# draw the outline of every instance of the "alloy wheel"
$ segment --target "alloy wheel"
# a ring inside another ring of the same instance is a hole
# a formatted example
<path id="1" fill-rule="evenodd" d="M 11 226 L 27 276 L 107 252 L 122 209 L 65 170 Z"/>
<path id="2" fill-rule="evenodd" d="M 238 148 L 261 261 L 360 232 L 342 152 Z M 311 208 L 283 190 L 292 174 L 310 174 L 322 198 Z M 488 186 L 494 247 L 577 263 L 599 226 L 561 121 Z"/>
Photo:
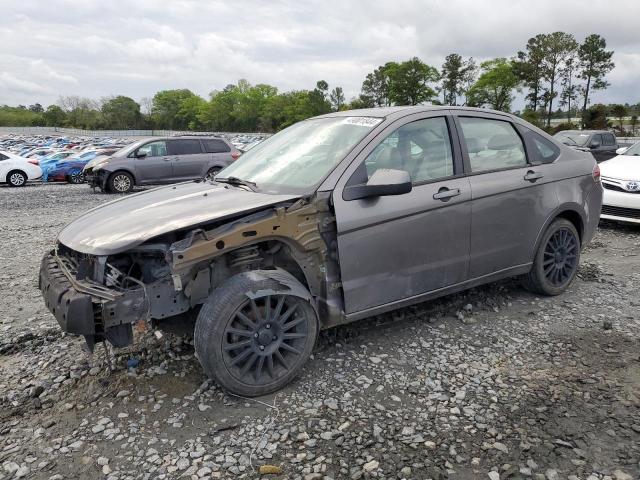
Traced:
<path id="1" fill-rule="evenodd" d="M 550 237 L 544 251 L 543 263 L 544 275 L 551 284 L 557 287 L 562 285 L 572 278 L 574 272 L 577 267 L 577 256 L 578 242 L 573 232 L 567 228 L 560 228 Z"/>
<path id="2" fill-rule="evenodd" d="M 77 170 L 72 172 L 69 176 L 70 183 L 77 184 L 83 183 L 84 181 L 84 175 L 82 171 Z"/>
<path id="3" fill-rule="evenodd" d="M 10 175 L 9 179 L 9 183 L 13 186 L 21 186 L 25 184 L 26 182 L 26 178 L 22 173 L 18 172 L 15 172 Z"/>
<path id="4" fill-rule="evenodd" d="M 131 182 L 130 178 L 126 175 L 116 175 L 113 180 L 113 186 L 116 191 L 121 192 L 126 192 L 130 190 L 131 186 Z"/>
<path id="5" fill-rule="evenodd" d="M 302 300 L 297 297 L 289 295 L 269 295 L 264 297 L 247 299 L 235 312 L 226 326 L 222 340 L 223 359 L 228 372 L 237 380 L 246 384 L 256 386 L 268 384 L 284 376 L 295 368 L 304 359 L 303 354 L 309 333 L 308 325 L 310 320 L 308 310 L 300 307 Z"/>

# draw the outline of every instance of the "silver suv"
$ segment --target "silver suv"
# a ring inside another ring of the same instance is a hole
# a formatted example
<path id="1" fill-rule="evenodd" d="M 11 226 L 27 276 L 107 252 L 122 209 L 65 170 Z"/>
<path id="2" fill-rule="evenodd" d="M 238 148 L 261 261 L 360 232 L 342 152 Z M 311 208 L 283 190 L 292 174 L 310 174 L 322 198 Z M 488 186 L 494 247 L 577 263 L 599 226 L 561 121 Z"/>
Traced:
<path id="1" fill-rule="evenodd" d="M 590 241 L 598 224 L 603 192 L 596 163 L 590 154 L 571 149 L 521 119 L 506 113 L 466 108 L 418 106 L 345 111 L 302 121 L 268 138 L 210 180 L 187 182 L 126 197 L 89 211 L 62 229 L 55 248 L 41 261 L 40 284 L 46 303 L 65 332 L 84 335 L 90 347 L 105 340 L 120 348 L 133 342 L 132 324 L 145 320 L 160 322 L 193 309 L 199 313 L 193 337 L 198 358 L 207 374 L 228 390 L 241 395 L 262 395 L 278 389 L 294 378 L 312 352 L 318 331 L 507 277 L 520 276 L 526 288 L 543 295 L 560 295 L 576 277 L 582 247 Z"/>
<path id="2" fill-rule="evenodd" d="M 142 140 L 125 147 L 108 157 L 97 158 L 87 164 L 83 172 L 87 183 L 104 191 L 123 193 L 129 192 L 136 185 L 164 184 L 215 176 L 223 168 L 227 166 L 240 156 L 241 152 L 231 145 L 224 138 L 210 137 L 181 136 L 183 137 L 154 138 Z"/>

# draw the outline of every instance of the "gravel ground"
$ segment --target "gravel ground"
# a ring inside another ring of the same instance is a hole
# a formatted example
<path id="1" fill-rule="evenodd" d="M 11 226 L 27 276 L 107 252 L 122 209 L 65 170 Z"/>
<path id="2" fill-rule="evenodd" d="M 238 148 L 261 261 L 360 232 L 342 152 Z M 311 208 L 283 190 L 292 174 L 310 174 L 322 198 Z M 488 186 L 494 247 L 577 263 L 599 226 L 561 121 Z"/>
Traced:
<path id="1" fill-rule="evenodd" d="M 79 338 L 62 336 L 36 290 L 40 256 L 51 246 L 60 227 L 77 215 L 114 197 L 92 193 L 86 186 L 36 185 L 20 189 L 0 188 L 1 273 L 0 282 L 0 480 L 19 478 L 58 479 L 221 478 L 358 479 L 370 478 L 443 479 L 491 478 L 578 479 L 640 479 L 640 255 L 640 229 L 603 223 L 593 243 L 585 250 L 580 276 L 566 294 L 553 298 L 538 298 L 524 291 L 515 280 L 502 282 L 323 333 L 312 358 L 298 380 L 277 394 L 252 401 L 228 395 L 206 380 L 197 362 L 189 334 L 141 332 L 136 346 L 120 352 L 98 348 L 93 356 L 86 353 Z"/>

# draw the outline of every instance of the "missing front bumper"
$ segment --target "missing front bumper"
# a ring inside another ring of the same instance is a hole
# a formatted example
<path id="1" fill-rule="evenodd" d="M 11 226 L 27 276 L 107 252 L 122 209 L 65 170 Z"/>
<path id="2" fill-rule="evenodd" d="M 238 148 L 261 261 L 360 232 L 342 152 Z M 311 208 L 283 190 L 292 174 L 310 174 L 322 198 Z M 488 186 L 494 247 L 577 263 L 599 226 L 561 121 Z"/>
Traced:
<path id="1" fill-rule="evenodd" d="M 149 316 L 149 304 L 143 288 L 121 292 L 111 291 L 102 293 L 100 288 L 77 281 L 52 252 L 44 256 L 41 263 L 39 279 L 39 286 L 48 309 L 53 313 L 62 330 L 67 333 L 85 336 L 89 346 L 106 339 L 116 347 L 124 347 L 132 342 L 131 325 Z"/>

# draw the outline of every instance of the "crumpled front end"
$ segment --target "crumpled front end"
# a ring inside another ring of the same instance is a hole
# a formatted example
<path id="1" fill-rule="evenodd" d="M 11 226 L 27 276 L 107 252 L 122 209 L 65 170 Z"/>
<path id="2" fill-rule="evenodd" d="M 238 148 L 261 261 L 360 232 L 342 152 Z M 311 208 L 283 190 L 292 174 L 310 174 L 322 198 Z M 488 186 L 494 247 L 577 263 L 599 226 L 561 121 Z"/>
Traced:
<path id="1" fill-rule="evenodd" d="M 132 325 L 149 317 L 150 311 L 149 293 L 145 284 L 132 276 L 123 273 L 108 260 L 119 261 L 105 256 L 94 256 L 78 253 L 60 245 L 57 249 L 45 255 L 41 263 L 39 278 L 39 287 L 49 310 L 53 313 L 62 330 L 69 334 L 83 335 L 91 349 L 98 342 L 107 340 L 118 348 L 131 344 L 133 338 Z"/>

